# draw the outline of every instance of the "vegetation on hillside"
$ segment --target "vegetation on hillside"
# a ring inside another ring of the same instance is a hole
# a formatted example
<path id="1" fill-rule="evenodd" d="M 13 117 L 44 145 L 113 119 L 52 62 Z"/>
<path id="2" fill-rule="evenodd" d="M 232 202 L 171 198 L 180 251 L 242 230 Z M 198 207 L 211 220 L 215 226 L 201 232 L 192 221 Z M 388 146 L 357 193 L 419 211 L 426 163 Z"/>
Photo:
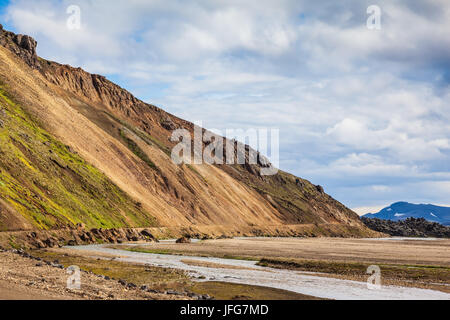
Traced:
<path id="1" fill-rule="evenodd" d="M 23 217 L 34 227 L 41 229 L 54 229 L 82 223 L 89 227 L 98 227 L 109 228 L 135 226 L 155 226 L 155 219 L 108 179 L 104 174 L 94 167 L 87 163 L 68 146 L 61 143 L 40 127 L 24 109 L 9 97 L 4 87 L 0 87 L 0 200 L 4 201 Z M 0 219 L 0 230 L 7 230 L 6 217 L 2 215 Z"/>

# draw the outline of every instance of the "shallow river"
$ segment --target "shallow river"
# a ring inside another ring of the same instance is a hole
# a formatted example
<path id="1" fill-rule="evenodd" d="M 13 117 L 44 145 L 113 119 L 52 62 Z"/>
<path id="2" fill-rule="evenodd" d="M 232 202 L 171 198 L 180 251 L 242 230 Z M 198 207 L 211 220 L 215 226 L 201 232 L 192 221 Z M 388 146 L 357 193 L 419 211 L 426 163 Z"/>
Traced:
<path id="1" fill-rule="evenodd" d="M 89 251 L 92 257 L 97 257 L 96 254 L 106 253 L 115 255 L 119 261 L 147 264 L 154 266 L 179 269 L 187 271 L 190 275 L 199 281 L 218 281 L 263 286 L 287 290 L 317 297 L 333 299 L 354 299 L 369 300 L 392 299 L 409 299 L 413 300 L 430 299 L 450 300 L 450 294 L 432 290 L 393 286 L 384 286 L 380 289 L 368 289 L 365 282 L 329 278 L 313 273 L 274 269 L 257 266 L 255 261 L 200 257 L 141 253 L 108 248 L 104 245 L 91 245 L 85 246 L 70 247 L 71 249 Z M 185 264 L 183 260 L 192 260 L 236 267 L 242 267 L 242 269 L 235 269 L 213 268 Z M 205 277 L 204 280 L 197 279 Z"/>

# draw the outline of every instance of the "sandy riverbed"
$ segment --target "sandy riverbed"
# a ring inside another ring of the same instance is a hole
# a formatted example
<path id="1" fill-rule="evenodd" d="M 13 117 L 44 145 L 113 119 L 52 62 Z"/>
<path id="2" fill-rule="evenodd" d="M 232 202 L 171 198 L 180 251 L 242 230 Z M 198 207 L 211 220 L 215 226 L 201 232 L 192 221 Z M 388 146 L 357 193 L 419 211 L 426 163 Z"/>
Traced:
<path id="1" fill-rule="evenodd" d="M 317 297 L 333 299 L 443 299 L 450 300 L 450 294 L 434 290 L 410 287 L 394 286 L 384 286 L 380 289 L 374 290 L 368 289 L 366 282 L 339 279 L 310 273 L 276 269 L 257 266 L 255 261 L 209 257 L 196 257 L 181 255 L 174 255 L 134 252 L 109 248 L 105 245 L 74 247 L 72 250 L 81 250 L 94 256 L 106 254 L 116 255 L 120 261 L 149 264 L 161 267 L 181 269 L 200 279 L 263 286 L 287 290 Z M 179 245 L 168 242 L 157 244 L 144 245 L 148 248 L 153 250 L 174 249 L 194 255 L 199 255 L 214 252 L 244 256 L 262 256 L 322 258 L 334 260 L 391 261 L 445 265 L 450 262 L 448 248 L 450 241 L 446 240 L 425 241 L 415 240 L 401 240 L 337 239 L 226 239 Z"/>

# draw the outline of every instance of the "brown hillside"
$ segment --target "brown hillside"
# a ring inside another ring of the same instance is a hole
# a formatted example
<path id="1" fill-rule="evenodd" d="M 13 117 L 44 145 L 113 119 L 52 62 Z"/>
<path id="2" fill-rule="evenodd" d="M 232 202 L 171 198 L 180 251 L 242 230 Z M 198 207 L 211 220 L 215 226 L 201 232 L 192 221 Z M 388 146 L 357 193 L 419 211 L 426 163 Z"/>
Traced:
<path id="1" fill-rule="evenodd" d="M 82 222 L 91 227 L 146 227 L 151 226 L 195 229 L 207 233 L 303 235 L 342 235 L 365 236 L 373 234 L 361 222 L 356 214 L 323 192 L 322 188 L 282 171 L 274 176 L 259 176 L 263 161 L 258 165 L 175 165 L 170 158 L 171 148 L 175 145 L 170 140 L 171 132 L 177 128 L 184 128 L 193 133 L 193 124 L 178 118 L 139 100 L 130 93 L 101 76 L 89 74 L 83 70 L 38 58 L 36 54 L 36 41 L 26 36 L 18 36 L 0 28 L 0 79 L 3 98 L 0 103 L 5 115 L 1 120 L 0 136 L 4 139 L 0 152 L 9 154 L 9 160 L 0 163 L 3 185 L 8 186 L 0 190 L 0 225 L 3 230 L 40 228 L 53 229 Z M 55 177 L 46 184 L 56 183 L 61 192 L 45 193 L 39 185 L 50 176 Z M 51 136 L 51 145 L 67 146 L 63 151 L 51 148 L 40 140 L 44 136 Z M 39 200 L 34 207 L 28 207 L 27 200 L 36 196 Z M 13 184 L 25 191 L 10 193 Z M 26 132 L 28 139 L 22 139 L 20 133 Z M 18 171 L 23 172 L 21 177 L 13 175 Z"/>

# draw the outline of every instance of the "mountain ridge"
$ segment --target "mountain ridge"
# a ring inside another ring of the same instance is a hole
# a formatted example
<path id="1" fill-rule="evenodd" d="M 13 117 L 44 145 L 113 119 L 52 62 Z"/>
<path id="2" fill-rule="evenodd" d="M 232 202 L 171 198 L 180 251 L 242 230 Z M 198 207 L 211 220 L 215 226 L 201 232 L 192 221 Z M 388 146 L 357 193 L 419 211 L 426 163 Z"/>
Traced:
<path id="1" fill-rule="evenodd" d="M 438 206 L 430 204 L 414 204 L 402 201 L 404 202 L 397 202 L 381 210 L 377 213 L 368 213 L 362 217 L 369 218 L 376 218 L 386 220 L 399 221 L 404 220 L 408 218 L 423 218 L 429 221 L 438 223 L 449 226 L 450 224 L 450 207 Z"/>
<path id="2" fill-rule="evenodd" d="M 292 235 L 331 235 L 366 236 L 374 234 L 365 227 L 355 213 L 325 193 L 322 187 L 316 186 L 305 180 L 281 171 L 275 176 L 262 176 L 259 171 L 267 165 L 260 154 L 258 164 L 230 165 L 175 165 L 170 159 L 170 150 L 176 144 L 170 140 L 171 132 L 177 128 L 183 128 L 192 133 L 195 125 L 136 98 L 129 92 L 112 83 L 103 76 L 91 74 L 81 69 L 38 58 L 36 51 L 36 41 L 30 37 L 11 33 L 0 28 L 0 81 L 6 96 L 11 97 L 6 109 L 20 108 L 30 115 L 31 123 L 65 145 L 71 157 L 77 156 L 95 169 L 129 198 L 135 209 L 128 208 L 122 214 L 126 221 L 113 227 L 142 227 L 153 226 L 168 227 L 203 228 L 206 233 L 214 233 Z M 26 150 L 34 148 L 30 142 L 21 141 L 23 151 L 15 151 L 31 166 L 22 169 L 28 178 L 28 170 L 42 170 L 27 159 Z M 42 167 L 57 166 L 64 176 L 71 166 L 63 161 L 41 157 Z M 70 213 L 70 219 L 58 218 L 56 224 L 48 223 L 38 228 L 50 229 L 77 223 L 86 223 L 82 218 L 74 220 Z M 142 212 L 137 214 L 149 217 L 148 223 L 134 222 L 127 217 L 133 209 Z M 0 199 L 9 206 L 20 201 L 0 192 Z M 88 227 L 108 227 L 105 221 L 87 222 Z M 21 216 L 30 223 L 29 228 L 36 228 L 35 222 L 26 212 Z M 42 197 L 31 177 L 27 187 Z M 10 216 L 18 216 L 13 209 L 8 211 Z M 12 142 L 10 135 L 5 134 L 5 141 Z M 8 126 L 12 123 L 7 116 L 6 122 Z M 85 176 L 86 182 L 91 182 L 89 176 Z M 250 148 L 246 146 L 248 160 Z M 5 223 L 4 229 L 12 228 Z M 25 124 L 17 122 L 18 127 Z"/>

